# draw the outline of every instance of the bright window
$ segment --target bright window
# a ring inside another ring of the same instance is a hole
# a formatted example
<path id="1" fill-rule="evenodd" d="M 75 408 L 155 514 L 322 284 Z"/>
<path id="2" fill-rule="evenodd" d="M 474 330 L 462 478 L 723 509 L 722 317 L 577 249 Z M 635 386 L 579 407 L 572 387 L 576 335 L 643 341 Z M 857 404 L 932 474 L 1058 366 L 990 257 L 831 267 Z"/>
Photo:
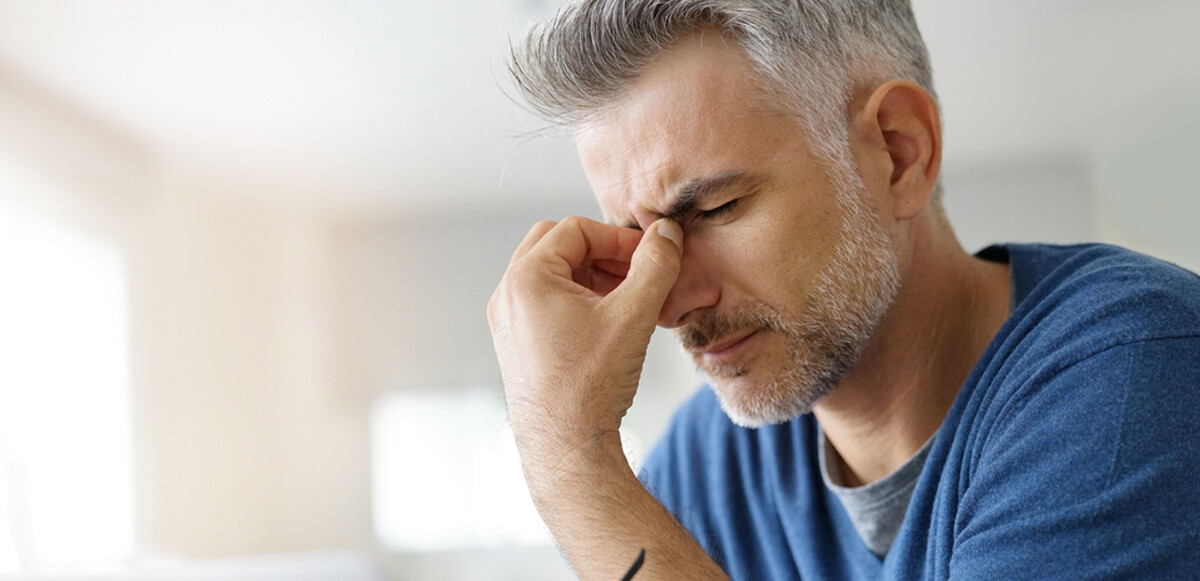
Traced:
<path id="1" fill-rule="evenodd" d="M 463 389 L 391 393 L 382 397 L 373 405 L 371 423 L 372 509 L 376 534 L 385 548 L 405 552 L 449 551 L 552 543 L 536 512 L 524 482 L 513 437 L 509 429 L 499 388 L 478 387 Z"/>
<path id="2" fill-rule="evenodd" d="M 7 211 L 0 199 L 0 572 L 63 570 L 117 562 L 129 556 L 134 539 L 126 274 L 123 258 L 117 247 L 44 221 Z M 6 174 L 0 176 L 0 189 L 11 185 Z"/>

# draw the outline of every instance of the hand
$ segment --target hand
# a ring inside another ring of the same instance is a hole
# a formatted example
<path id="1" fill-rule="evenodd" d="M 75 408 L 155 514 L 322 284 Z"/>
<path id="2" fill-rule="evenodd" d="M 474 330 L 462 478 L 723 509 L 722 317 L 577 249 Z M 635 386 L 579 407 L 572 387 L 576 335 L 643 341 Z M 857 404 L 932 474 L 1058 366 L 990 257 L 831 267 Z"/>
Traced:
<path id="1" fill-rule="evenodd" d="M 567 218 L 560 223 L 542 222 L 534 226 L 514 254 L 507 271 L 488 304 L 489 321 L 500 365 L 512 425 L 526 465 L 530 454 L 553 459 L 609 436 L 619 442 L 617 431 L 637 389 L 648 343 L 663 305 L 679 273 L 683 233 L 677 223 L 665 219 L 655 222 L 644 232 L 611 226 L 581 218 Z"/>
<path id="2" fill-rule="evenodd" d="M 544 222 L 535 225 L 520 245 L 488 306 L 489 320 L 500 365 L 512 424 L 534 504 L 580 579 L 617 579 L 628 563 L 613 556 L 632 556 L 644 549 L 645 560 L 639 579 L 727 579 L 721 570 L 678 522 L 642 487 L 624 457 L 617 429 L 635 394 L 651 334 L 668 295 L 680 272 L 682 232 L 678 224 L 662 219 L 646 228 L 646 232 L 609 226 L 581 218 L 568 218 L 560 223 Z"/>

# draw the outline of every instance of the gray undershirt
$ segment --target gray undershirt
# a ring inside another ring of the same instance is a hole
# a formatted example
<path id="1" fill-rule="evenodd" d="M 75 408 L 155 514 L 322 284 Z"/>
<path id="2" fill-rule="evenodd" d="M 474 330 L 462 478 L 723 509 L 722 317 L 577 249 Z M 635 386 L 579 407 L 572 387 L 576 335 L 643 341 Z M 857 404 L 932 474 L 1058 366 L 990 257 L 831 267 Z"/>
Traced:
<path id="1" fill-rule="evenodd" d="M 840 500 L 858 534 L 871 552 L 881 559 L 885 557 L 901 526 L 909 503 L 933 441 L 933 436 L 907 461 L 895 471 L 879 480 L 860 487 L 843 487 L 842 459 L 825 437 L 823 430 L 819 430 L 818 443 L 820 466 L 824 483 Z"/>

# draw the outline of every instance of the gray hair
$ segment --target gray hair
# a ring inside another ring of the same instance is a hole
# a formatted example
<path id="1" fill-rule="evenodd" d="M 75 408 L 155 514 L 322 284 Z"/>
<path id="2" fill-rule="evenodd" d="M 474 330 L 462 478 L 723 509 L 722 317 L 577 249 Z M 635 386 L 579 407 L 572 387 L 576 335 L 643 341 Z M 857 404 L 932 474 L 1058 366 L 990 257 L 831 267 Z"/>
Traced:
<path id="1" fill-rule="evenodd" d="M 535 112 L 557 124 L 572 125 L 617 100 L 656 56 L 676 41 L 704 28 L 717 27 L 736 41 L 748 57 L 767 100 L 794 114 L 813 144 L 815 154 L 829 162 L 852 167 L 847 134 L 848 106 L 855 90 L 898 78 L 916 83 L 935 96 L 928 53 L 913 16 L 909 0 L 581 0 L 564 5 L 553 18 L 531 29 L 524 43 L 513 46 L 509 68 L 519 91 Z M 935 188 L 934 199 L 940 202 L 940 185 Z"/>

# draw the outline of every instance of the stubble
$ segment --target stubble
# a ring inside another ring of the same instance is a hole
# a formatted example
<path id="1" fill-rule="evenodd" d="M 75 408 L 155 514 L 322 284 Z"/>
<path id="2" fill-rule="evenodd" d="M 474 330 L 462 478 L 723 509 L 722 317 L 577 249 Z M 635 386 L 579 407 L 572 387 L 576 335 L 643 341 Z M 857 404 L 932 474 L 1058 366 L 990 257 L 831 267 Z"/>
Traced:
<path id="1" fill-rule="evenodd" d="M 708 377 L 723 410 L 736 425 L 752 428 L 783 422 L 805 413 L 836 388 L 841 379 L 856 365 L 877 326 L 893 302 L 900 286 L 895 244 L 871 207 L 865 188 L 857 174 L 851 169 L 836 172 L 835 183 L 840 183 L 836 201 L 844 216 L 839 229 L 839 241 L 828 264 L 819 272 L 795 313 L 781 306 L 750 300 L 736 305 L 730 313 L 707 313 L 676 332 L 680 343 L 687 352 L 723 339 L 761 330 L 779 334 L 784 338 L 785 354 L 782 367 L 759 382 L 733 381 L 754 372 L 744 360 L 706 365 L 696 356 L 697 365 Z"/>

